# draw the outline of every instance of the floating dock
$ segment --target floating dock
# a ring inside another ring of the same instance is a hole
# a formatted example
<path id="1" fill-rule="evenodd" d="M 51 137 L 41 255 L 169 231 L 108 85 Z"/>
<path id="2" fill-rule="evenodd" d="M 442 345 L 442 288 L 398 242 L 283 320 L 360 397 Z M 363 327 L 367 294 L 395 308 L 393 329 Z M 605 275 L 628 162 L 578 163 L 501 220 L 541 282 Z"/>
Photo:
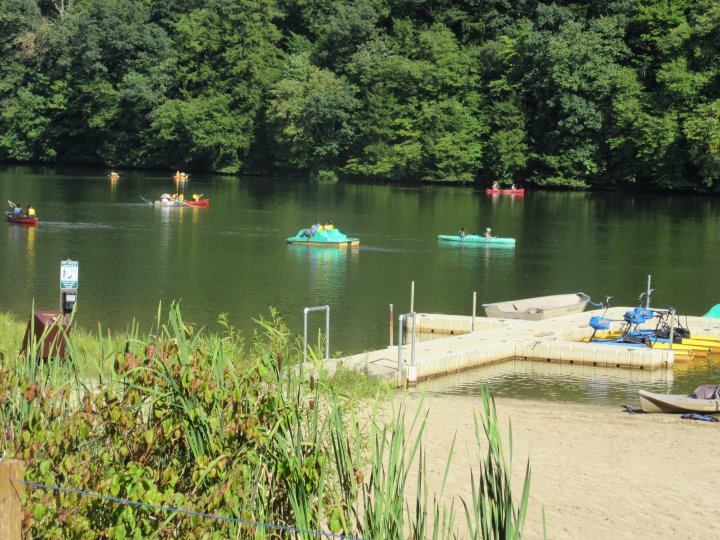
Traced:
<path id="1" fill-rule="evenodd" d="M 408 319 L 401 352 L 396 345 L 377 351 L 366 352 L 327 362 L 326 366 L 331 372 L 339 364 L 351 369 L 363 370 L 374 376 L 392 381 L 398 386 L 412 385 L 417 382 L 513 359 L 611 367 L 654 370 L 671 368 L 676 358 L 672 350 L 614 346 L 581 342 L 594 333 L 588 322 L 592 315 L 604 315 L 616 321 L 612 329 L 619 329 L 625 312 L 634 309 L 629 307 L 618 307 L 607 310 L 597 310 L 536 321 L 419 313 L 415 317 L 416 341 L 413 355 L 412 338 L 412 319 Z M 691 333 L 720 337 L 720 319 L 683 316 L 682 323 Z M 447 335 L 436 339 L 424 339 L 430 334 Z M 639 328 L 655 328 L 654 320 Z"/>

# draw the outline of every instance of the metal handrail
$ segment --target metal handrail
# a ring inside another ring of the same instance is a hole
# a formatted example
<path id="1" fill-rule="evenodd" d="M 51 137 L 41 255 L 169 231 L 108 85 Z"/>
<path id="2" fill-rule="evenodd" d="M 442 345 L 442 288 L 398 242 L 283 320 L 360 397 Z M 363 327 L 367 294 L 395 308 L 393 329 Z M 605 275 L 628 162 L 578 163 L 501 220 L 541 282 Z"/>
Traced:
<path id="1" fill-rule="evenodd" d="M 329 360 L 330 338 L 329 334 L 330 330 L 330 309 L 329 305 L 322 305 L 324 306 L 308 307 L 304 307 L 304 323 L 303 356 L 303 361 L 307 362 L 307 344 L 308 322 L 308 313 L 312 311 L 320 311 L 324 310 L 326 313 L 325 321 L 326 325 L 326 341 L 325 360 Z"/>
<path id="2" fill-rule="evenodd" d="M 403 336 L 403 323 L 408 318 L 412 318 L 413 324 L 412 329 L 411 352 L 411 366 L 415 367 L 415 356 L 416 334 L 416 315 L 415 311 L 399 315 L 398 347 L 398 374 L 402 367 L 402 358 Z"/>

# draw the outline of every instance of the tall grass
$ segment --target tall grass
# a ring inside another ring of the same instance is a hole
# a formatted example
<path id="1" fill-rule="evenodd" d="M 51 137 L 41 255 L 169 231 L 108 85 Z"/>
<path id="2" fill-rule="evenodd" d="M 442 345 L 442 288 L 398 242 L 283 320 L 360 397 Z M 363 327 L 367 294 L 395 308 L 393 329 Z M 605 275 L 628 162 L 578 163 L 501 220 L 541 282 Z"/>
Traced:
<path id="1" fill-rule="evenodd" d="M 22 356 L 1 345 L 4 357 L 0 380 L 3 390 L 0 417 L 6 427 L 5 442 L 15 456 L 26 461 L 27 478 L 167 506 L 174 506 L 299 529 L 293 532 L 166 514 L 145 508 L 127 507 L 71 495 L 40 491 L 28 491 L 26 524 L 33 538 L 81 535 L 88 538 L 112 537 L 317 538 L 307 531 L 330 531 L 363 538 L 520 538 L 523 529 L 530 480 L 529 467 L 520 501 L 516 502 L 510 486 L 510 460 L 506 460 L 492 397 L 487 393 L 474 429 L 478 449 L 487 449 L 476 479 L 472 473 L 472 501 L 461 501 L 466 522 L 458 521 L 454 502 L 442 503 L 450 462 L 448 458 L 440 494 L 429 492 L 423 436 L 427 417 L 420 410 L 410 417 L 404 404 L 387 421 L 388 393 L 382 386 L 365 382 L 362 374 L 338 371 L 336 380 L 326 374 L 320 360 L 321 342 L 309 352 L 313 369 L 303 368 L 301 343 L 292 336 L 274 311 L 257 321 L 257 329 L 248 343 L 221 317 L 224 332 L 216 335 L 186 324 L 177 305 L 170 307 L 164 323 L 160 308 L 154 326 L 143 335 L 133 323 L 123 336 L 114 337 L 98 331 L 94 336 L 74 330 L 68 337 L 66 357 L 36 360 L 40 339 Z M 0 340 L 18 335 L 0 318 Z M 411 478 L 418 483 L 413 494 L 408 486 Z"/>

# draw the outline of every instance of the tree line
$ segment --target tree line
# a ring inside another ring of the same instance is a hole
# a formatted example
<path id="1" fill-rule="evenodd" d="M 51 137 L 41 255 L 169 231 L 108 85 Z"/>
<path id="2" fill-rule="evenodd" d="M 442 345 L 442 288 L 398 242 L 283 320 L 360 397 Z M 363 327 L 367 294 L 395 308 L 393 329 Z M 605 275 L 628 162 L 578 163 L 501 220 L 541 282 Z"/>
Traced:
<path id="1" fill-rule="evenodd" d="M 539 2 L 534 0 L 102 0 L 4 0 L 0 4 L 0 160 L 180 168 L 231 173 L 302 173 L 318 179 L 358 177 L 384 181 L 419 181 L 464 182 L 496 180 L 559 187 L 602 187 L 717 191 L 720 178 L 720 3 L 714 0 L 632 0 Z"/>

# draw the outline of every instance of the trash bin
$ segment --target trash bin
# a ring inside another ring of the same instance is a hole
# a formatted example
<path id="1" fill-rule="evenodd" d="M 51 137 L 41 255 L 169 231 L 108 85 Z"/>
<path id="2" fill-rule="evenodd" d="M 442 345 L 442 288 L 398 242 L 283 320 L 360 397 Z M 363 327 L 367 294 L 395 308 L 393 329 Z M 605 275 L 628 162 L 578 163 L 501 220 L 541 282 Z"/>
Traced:
<path id="1" fill-rule="evenodd" d="M 72 328 L 68 323 L 67 318 L 59 311 L 38 310 L 34 312 L 33 317 L 28 323 L 23 341 L 22 354 L 26 354 L 31 349 L 32 343 L 31 333 L 34 334 L 34 339 L 38 343 L 37 350 L 37 355 L 38 359 L 46 359 L 50 357 L 59 358 L 64 358 L 66 350 L 66 339 Z"/>

